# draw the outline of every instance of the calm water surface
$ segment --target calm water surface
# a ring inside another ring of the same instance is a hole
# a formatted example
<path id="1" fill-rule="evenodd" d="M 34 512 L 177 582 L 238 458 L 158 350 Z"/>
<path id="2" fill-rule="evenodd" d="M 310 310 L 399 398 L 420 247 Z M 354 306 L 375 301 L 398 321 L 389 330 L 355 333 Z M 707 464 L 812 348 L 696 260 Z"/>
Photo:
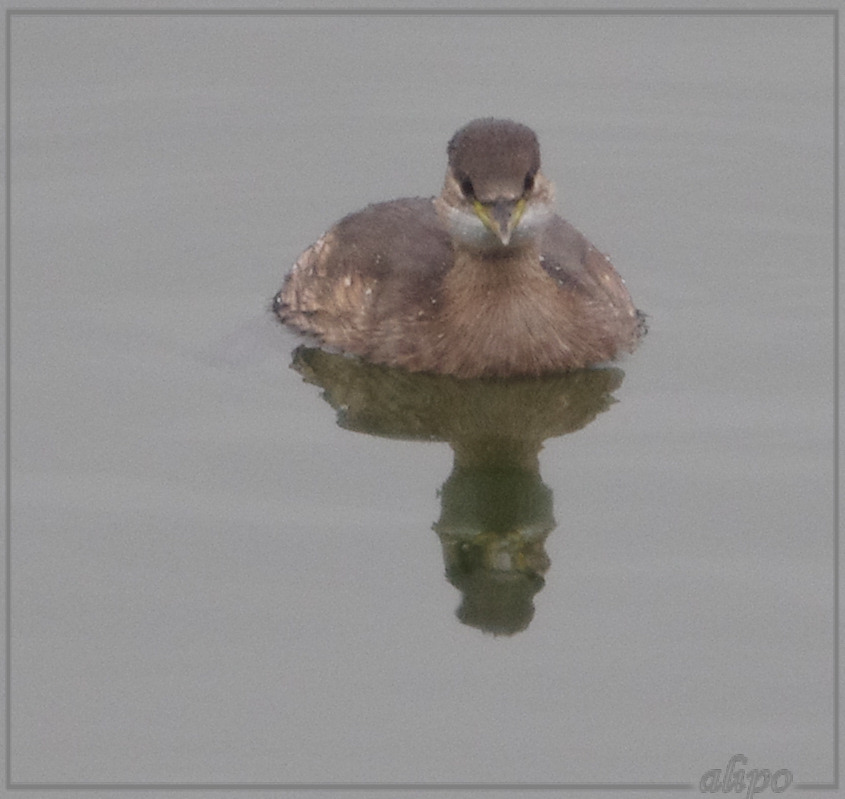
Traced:
<path id="1" fill-rule="evenodd" d="M 698 783 L 701 775 L 743 752 L 750 768 L 791 769 L 796 783 L 829 782 L 833 774 L 833 411 L 832 22 L 825 17 L 35 17 L 12 20 L 11 506 L 12 566 L 12 781 L 21 783 L 332 782 Z M 516 118 L 536 128 L 561 212 L 613 258 L 652 329 L 638 353 L 608 370 L 510 387 L 397 375 L 306 350 L 265 311 L 296 255 L 340 216 L 371 201 L 439 192 L 450 134 L 473 116 Z"/>

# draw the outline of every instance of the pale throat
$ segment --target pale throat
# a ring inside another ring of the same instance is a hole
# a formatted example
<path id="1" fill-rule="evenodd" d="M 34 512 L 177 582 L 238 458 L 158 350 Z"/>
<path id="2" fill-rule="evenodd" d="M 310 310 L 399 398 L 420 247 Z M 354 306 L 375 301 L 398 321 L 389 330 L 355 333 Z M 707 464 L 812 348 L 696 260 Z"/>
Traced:
<path id="1" fill-rule="evenodd" d="M 485 257 L 506 258 L 514 256 L 518 251 L 532 246 L 541 229 L 554 215 L 554 208 L 552 203 L 540 199 L 528 203 L 518 224 L 512 234 L 508 246 L 503 245 L 497 235 L 488 228 L 469 205 L 463 204 L 456 206 L 439 197 L 435 201 L 435 205 L 440 216 L 447 228 L 456 251 L 463 249 L 474 251 Z"/>

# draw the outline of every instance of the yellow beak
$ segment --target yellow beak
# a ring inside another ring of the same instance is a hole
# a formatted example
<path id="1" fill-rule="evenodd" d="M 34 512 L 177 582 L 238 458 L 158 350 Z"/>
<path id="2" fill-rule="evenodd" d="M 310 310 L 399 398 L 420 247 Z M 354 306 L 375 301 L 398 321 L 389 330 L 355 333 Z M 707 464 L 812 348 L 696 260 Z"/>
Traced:
<path id="1" fill-rule="evenodd" d="M 499 238 L 503 245 L 507 245 L 524 212 L 526 202 L 523 197 L 516 200 L 499 200 L 488 203 L 483 203 L 477 199 L 473 201 L 473 207 L 476 214 L 485 226 Z"/>

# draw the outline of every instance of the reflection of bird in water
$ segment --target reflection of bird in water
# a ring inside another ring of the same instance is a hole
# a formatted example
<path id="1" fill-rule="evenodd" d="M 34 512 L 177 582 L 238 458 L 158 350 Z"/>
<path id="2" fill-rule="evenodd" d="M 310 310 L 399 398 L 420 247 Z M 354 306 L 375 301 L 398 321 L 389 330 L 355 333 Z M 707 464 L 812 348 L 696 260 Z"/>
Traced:
<path id="1" fill-rule="evenodd" d="M 464 377 L 531 375 L 568 370 L 606 361 L 634 348 L 644 328 L 622 280 L 607 259 L 553 209 L 553 185 L 541 174 L 538 140 L 531 129 L 508 120 L 480 119 L 457 131 L 448 146 L 449 165 L 440 197 L 404 199 L 374 205 L 345 217 L 300 257 L 274 302 L 274 310 L 282 321 L 332 347 L 380 363 L 416 371 L 444 373 Z"/>
<path id="2" fill-rule="evenodd" d="M 454 468 L 440 491 L 441 513 L 434 527 L 440 540 L 448 580 L 463 594 L 457 614 L 463 623 L 491 633 L 511 635 L 527 627 L 534 613 L 533 597 L 543 586 L 549 563 L 544 542 L 555 526 L 552 492 L 541 480 L 538 455 L 545 440 L 580 430 L 615 402 L 610 393 L 620 386 L 624 375 L 616 368 L 584 369 L 541 378 L 502 380 L 460 380 L 448 376 L 410 373 L 311 348 L 299 347 L 295 352 L 292 366 L 310 383 L 323 387 L 323 398 L 338 412 L 338 424 L 345 429 L 377 436 L 420 441 L 447 441 L 454 452 Z"/>
<path id="3" fill-rule="evenodd" d="M 441 515 L 434 528 L 440 538 L 448 581 L 462 593 L 462 600 L 456 614 L 463 623 L 491 633 L 510 635 L 527 628 L 534 614 L 533 596 L 545 585 L 544 576 L 550 565 L 544 542 L 555 526 L 552 492 L 542 481 L 538 470 L 518 465 L 462 466 L 457 463 L 441 491 Z"/>

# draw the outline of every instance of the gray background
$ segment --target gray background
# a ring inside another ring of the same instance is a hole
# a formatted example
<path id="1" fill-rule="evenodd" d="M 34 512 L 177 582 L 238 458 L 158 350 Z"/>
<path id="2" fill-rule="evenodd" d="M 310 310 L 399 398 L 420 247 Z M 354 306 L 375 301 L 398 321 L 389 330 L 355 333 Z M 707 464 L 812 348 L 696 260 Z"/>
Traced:
<path id="1" fill-rule="evenodd" d="M 12 782 L 670 782 L 693 783 L 740 751 L 754 768 L 790 768 L 797 782 L 828 782 L 833 776 L 833 25 L 830 17 L 760 16 L 249 16 L 63 17 L 13 17 L 11 63 L 11 587 L 12 609 Z M 541 457 L 542 477 L 554 492 L 558 526 L 546 544 L 552 563 L 529 630 L 510 638 L 486 636 L 459 623 L 433 525 L 452 458 L 447 446 L 381 440 L 340 430 L 318 392 L 287 367 L 295 339 L 268 320 L 265 308 L 297 254 L 338 217 L 371 201 L 439 192 L 448 138 L 464 121 L 488 114 L 516 118 L 536 128 L 561 212 L 612 257 L 652 325 L 642 349 L 627 360 L 618 405 L 580 433 L 548 442 Z"/>

